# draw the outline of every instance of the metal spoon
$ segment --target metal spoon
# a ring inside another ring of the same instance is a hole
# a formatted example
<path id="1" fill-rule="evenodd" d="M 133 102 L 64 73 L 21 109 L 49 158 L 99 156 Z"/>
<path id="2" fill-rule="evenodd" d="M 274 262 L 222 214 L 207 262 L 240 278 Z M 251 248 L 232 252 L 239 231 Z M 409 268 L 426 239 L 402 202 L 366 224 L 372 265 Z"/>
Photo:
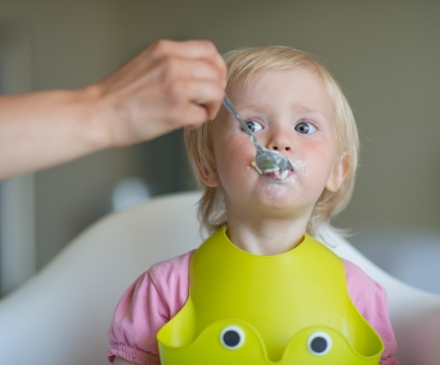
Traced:
<path id="1" fill-rule="evenodd" d="M 255 159 L 252 163 L 257 170 L 261 174 L 265 174 L 273 172 L 277 172 L 281 170 L 289 170 L 293 171 L 293 168 L 290 162 L 285 156 L 280 153 L 276 151 L 270 150 L 260 145 L 260 144 L 255 137 L 252 131 L 246 124 L 238 113 L 234 106 L 226 94 L 223 101 L 223 104 L 225 107 L 238 122 L 244 131 L 249 134 L 251 140 L 254 144 L 256 148 L 257 153 Z"/>

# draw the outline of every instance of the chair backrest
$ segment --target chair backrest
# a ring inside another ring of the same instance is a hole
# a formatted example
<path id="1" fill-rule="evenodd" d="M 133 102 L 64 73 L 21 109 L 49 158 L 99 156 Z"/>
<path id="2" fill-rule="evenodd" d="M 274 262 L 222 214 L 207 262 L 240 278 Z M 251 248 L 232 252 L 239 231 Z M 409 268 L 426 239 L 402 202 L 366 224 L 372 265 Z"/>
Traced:
<path id="1" fill-rule="evenodd" d="M 21 287 L 0 301 L 0 363 L 7 365 L 38 364 L 50 365 L 107 364 L 106 353 L 108 346 L 106 334 L 116 304 L 123 292 L 137 277 L 154 263 L 186 252 L 200 245 L 199 225 L 195 213 L 195 205 L 200 196 L 200 192 L 190 192 L 158 198 L 149 202 L 103 218 L 70 243 L 45 269 Z M 359 253 L 346 241 L 335 233 L 324 230 L 322 234 L 324 240 L 339 254 L 356 263 L 385 286 L 389 294 L 391 317 L 399 345 L 398 357 L 402 365 L 429 365 L 440 364 L 440 298 L 412 288 L 394 279 L 378 268 Z"/>
<path id="2" fill-rule="evenodd" d="M 355 263 L 386 289 L 388 297 L 390 317 L 398 346 L 397 357 L 401 365 L 429 365 L 440 364 L 440 296 L 417 289 L 398 280 L 381 269 L 358 251 L 345 239 L 336 233 L 324 228 L 321 232 L 323 242 L 327 243 L 338 255 Z"/>

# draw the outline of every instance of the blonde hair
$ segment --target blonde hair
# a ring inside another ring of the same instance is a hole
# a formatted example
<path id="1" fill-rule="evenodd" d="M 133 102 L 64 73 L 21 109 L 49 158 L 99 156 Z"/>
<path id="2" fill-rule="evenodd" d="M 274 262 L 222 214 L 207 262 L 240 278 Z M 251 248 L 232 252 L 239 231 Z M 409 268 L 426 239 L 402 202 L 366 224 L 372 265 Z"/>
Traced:
<path id="1" fill-rule="evenodd" d="M 323 223 L 328 223 L 331 217 L 345 208 L 351 197 L 353 190 L 358 159 L 359 139 L 354 117 L 348 102 L 338 84 L 328 71 L 308 53 L 290 47 L 280 46 L 264 46 L 231 51 L 224 56 L 228 69 L 227 84 L 226 91 L 240 79 L 246 76 L 248 82 L 254 75 L 275 71 L 305 68 L 317 73 L 321 78 L 333 103 L 338 143 L 338 157 L 344 159 L 348 164 L 348 171 L 340 188 L 335 193 L 325 189 L 316 203 L 307 226 L 307 232 L 316 236 L 318 226 Z M 185 131 L 185 141 L 190 162 L 199 183 L 203 189 L 203 195 L 199 202 L 198 213 L 199 219 L 204 227 L 211 233 L 227 222 L 223 194 L 220 188 L 209 187 L 204 184 L 199 174 L 199 169 L 205 166 L 214 166 L 213 150 L 210 135 L 211 120 L 197 129 Z"/>

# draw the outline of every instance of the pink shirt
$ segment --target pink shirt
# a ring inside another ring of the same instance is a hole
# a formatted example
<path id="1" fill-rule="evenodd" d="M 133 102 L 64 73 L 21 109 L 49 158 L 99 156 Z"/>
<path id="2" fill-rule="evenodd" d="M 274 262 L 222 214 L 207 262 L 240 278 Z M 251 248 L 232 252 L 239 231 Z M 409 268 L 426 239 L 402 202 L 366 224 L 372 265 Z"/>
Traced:
<path id="1" fill-rule="evenodd" d="M 190 259 L 195 250 L 183 255 L 154 265 L 134 282 L 123 295 L 116 308 L 108 336 L 111 347 L 107 355 L 111 363 L 117 355 L 135 364 L 146 365 L 160 365 L 156 335 L 159 329 L 180 311 L 188 298 L 189 286 L 188 268 Z M 349 295 L 353 303 L 359 311 L 380 335 L 385 345 L 380 364 L 385 365 L 394 365 L 398 364 L 394 356 L 397 346 L 388 315 L 386 293 L 383 288 L 364 273 L 361 269 L 351 262 L 344 260 L 347 284 Z"/>

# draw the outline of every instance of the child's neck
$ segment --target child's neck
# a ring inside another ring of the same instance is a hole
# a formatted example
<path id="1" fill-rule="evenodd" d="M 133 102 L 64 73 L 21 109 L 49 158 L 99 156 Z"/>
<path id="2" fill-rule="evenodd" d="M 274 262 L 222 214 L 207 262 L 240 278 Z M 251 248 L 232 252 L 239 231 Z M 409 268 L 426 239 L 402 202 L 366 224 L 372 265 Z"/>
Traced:
<path id="1" fill-rule="evenodd" d="M 277 255 L 288 251 L 292 249 L 302 242 L 307 224 L 307 220 L 297 220 L 293 222 L 290 220 L 282 220 L 278 219 L 260 221 L 256 222 L 244 219 L 236 219 L 228 220 L 227 234 L 230 240 L 238 247 L 248 252 L 259 255 Z"/>

